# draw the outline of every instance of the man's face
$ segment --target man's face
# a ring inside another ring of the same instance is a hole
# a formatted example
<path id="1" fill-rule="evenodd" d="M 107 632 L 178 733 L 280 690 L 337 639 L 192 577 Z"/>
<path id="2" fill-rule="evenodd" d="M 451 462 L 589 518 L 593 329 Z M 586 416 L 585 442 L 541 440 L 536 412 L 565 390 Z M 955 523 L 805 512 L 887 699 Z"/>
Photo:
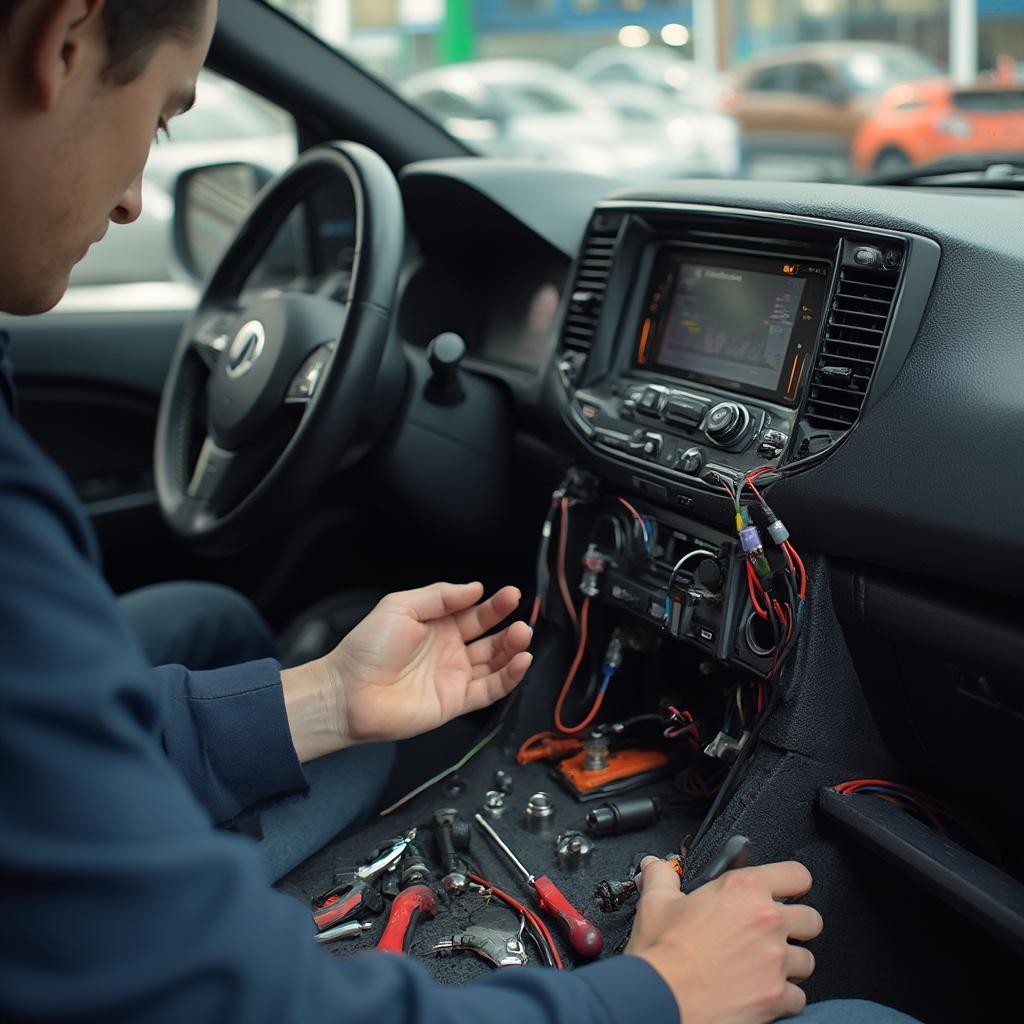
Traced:
<path id="1" fill-rule="evenodd" d="M 102 22 L 79 21 L 74 50 L 49 104 L 39 104 L 36 98 L 47 95 L 46 58 L 23 62 L 20 74 L 29 76 L 30 87 L 15 95 L 18 101 L 4 106 L 0 134 L 5 140 L 6 156 L 0 164 L 0 215 L 6 224 L 0 243 L 0 310 L 20 314 L 42 313 L 57 303 L 66 289 L 71 270 L 111 224 L 130 224 L 141 214 L 141 177 L 151 144 L 159 129 L 191 103 L 197 78 L 207 52 L 216 18 L 216 0 L 208 0 L 203 27 L 195 40 L 186 43 L 170 37 L 156 46 L 142 74 L 126 85 L 116 85 L 104 79 L 107 54 Z M 39 37 L 16 20 L 9 47 Z M 92 3 L 67 1 L 57 6 L 80 7 L 88 18 Z M 31 82 L 33 74 L 43 78 L 42 89 Z M 56 54 L 73 52 L 58 46 L 52 48 Z M 48 7 L 29 2 L 27 9 Z"/>

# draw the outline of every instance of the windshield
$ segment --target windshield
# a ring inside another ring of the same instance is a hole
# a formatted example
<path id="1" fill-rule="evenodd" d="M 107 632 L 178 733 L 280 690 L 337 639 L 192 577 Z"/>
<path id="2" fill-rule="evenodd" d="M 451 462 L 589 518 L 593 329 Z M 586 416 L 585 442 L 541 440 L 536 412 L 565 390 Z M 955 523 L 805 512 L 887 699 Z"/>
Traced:
<path id="1" fill-rule="evenodd" d="M 1024 0 L 541 0 L 266 0 L 387 82 L 470 149 L 486 155 L 563 165 L 635 183 L 664 178 L 709 177 L 851 181 L 954 160 L 984 164 L 1024 158 Z"/>

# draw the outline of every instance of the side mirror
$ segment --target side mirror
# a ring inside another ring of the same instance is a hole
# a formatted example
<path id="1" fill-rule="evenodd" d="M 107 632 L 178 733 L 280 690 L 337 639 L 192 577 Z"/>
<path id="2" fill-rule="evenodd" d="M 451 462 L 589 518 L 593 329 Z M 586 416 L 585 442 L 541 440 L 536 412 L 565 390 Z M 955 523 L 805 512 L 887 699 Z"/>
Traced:
<path id="1" fill-rule="evenodd" d="M 174 244 L 175 254 L 182 267 L 194 278 L 202 280 L 213 270 L 231 239 L 249 211 L 258 193 L 274 176 L 264 168 L 244 163 L 226 163 L 189 168 L 177 177 L 174 199 Z"/>

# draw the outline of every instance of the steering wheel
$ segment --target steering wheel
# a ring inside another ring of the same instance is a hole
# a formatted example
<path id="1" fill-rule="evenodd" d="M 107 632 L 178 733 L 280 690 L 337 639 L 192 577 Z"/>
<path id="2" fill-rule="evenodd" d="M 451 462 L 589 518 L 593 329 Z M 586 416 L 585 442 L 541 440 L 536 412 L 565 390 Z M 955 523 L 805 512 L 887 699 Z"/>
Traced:
<path id="1" fill-rule="evenodd" d="M 183 329 L 162 392 L 156 432 L 154 467 L 159 507 L 171 530 L 195 549 L 223 555 L 240 550 L 273 528 L 314 493 L 356 438 L 382 362 L 403 255 L 404 223 L 400 188 L 386 163 L 370 149 L 351 142 L 331 142 L 310 149 L 260 193 L 208 280 L 197 307 Z M 348 295 L 342 302 L 303 292 L 267 291 L 243 301 L 244 284 L 294 208 L 315 189 L 337 177 L 348 183 L 354 196 L 355 229 L 354 259 Z"/>

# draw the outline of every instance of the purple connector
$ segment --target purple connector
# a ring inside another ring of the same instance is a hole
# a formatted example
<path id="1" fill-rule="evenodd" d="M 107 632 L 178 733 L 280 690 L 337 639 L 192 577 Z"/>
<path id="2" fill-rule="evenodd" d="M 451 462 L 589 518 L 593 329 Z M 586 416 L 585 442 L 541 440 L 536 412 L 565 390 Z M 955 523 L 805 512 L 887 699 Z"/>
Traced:
<path id="1" fill-rule="evenodd" d="M 754 524 L 745 528 L 738 534 L 743 551 L 747 554 L 763 548 L 763 546 L 758 529 Z"/>

